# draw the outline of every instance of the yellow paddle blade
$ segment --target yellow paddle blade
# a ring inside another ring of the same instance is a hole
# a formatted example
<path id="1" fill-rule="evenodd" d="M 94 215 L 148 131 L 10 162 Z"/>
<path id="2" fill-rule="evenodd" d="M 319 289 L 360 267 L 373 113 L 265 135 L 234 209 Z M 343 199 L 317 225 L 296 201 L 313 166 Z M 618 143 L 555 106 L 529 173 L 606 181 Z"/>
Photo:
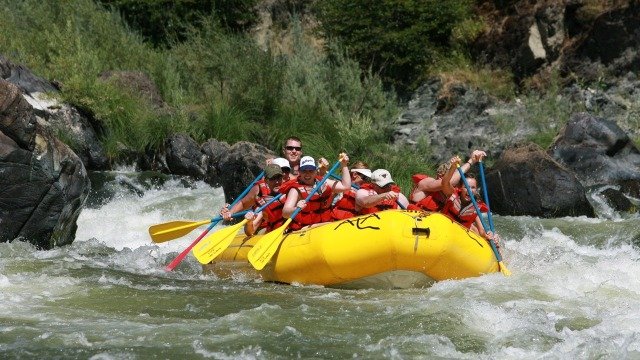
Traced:
<path id="1" fill-rule="evenodd" d="M 278 249 L 280 244 L 284 238 L 284 233 L 292 219 L 290 217 L 282 226 L 264 235 L 254 246 L 248 253 L 248 260 L 256 270 L 261 270 L 271 259 Z"/>
<path id="2" fill-rule="evenodd" d="M 242 228 L 247 221 L 245 218 L 244 220 L 237 224 L 223 228 L 203 239 L 192 251 L 197 260 L 202 264 L 208 264 L 226 249 L 230 245 L 238 231 Z"/>
<path id="3" fill-rule="evenodd" d="M 154 225 L 149 228 L 149 233 L 154 243 L 161 243 L 184 236 L 196 228 L 205 224 L 209 224 L 212 220 L 204 220 L 199 222 L 187 221 L 175 221 Z"/>
<path id="4" fill-rule="evenodd" d="M 506 276 L 510 276 L 511 274 L 511 273 L 506 267 L 502 261 L 501 261 L 497 264 L 499 264 L 499 267 L 502 274 Z"/>

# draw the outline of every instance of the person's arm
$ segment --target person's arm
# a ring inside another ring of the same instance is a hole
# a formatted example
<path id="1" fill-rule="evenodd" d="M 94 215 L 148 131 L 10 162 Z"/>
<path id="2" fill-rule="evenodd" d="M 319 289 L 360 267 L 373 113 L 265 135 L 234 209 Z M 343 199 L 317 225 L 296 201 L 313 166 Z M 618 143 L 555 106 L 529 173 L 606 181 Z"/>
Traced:
<path id="1" fill-rule="evenodd" d="M 462 168 L 463 173 L 467 173 L 471 168 L 475 164 L 482 160 L 486 155 L 485 151 L 479 150 L 474 150 L 470 155 L 469 160 L 465 163 L 461 165 L 461 170 Z M 456 171 L 453 175 L 450 181 L 451 185 L 455 186 L 461 181 L 460 174 Z"/>
<path id="2" fill-rule="evenodd" d="M 401 193 L 400 192 L 397 198 L 397 201 L 401 207 L 405 208 L 406 210 L 409 206 L 409 202 L 405 195 Z"/>
<path id="3" fill-rule="evenodd" d="M 307 205 L 303 198 L 299 202 L 299 194 L 297 189 L 293 188 L 289 190 L 287 195 L 286 200 L 283 206 L 283 217 L 288 218 L 292 215 L 295 210 L 299 205 L 299 203 L 302 203 L 300 207 L 302 208 Z"/>
<path id="4" fill-rule="evenodd" d="M 255 203 L 255 199 L 258 193 L 259 189 L 259 185 L 254 185 L 246 196 L 244 197 L 232 207 L 228 208 L 229 205 L 227 204 L 220 210 L 220 214 L 224 221 L 228 221 L 232 219 L 232 214 L 241 211 L 251 208 Z"/>
<path id="5" fill-rule="evenodd" d="M 395 192 L 391 191 L 379 194 L 372 194 L 370 195 L 368 190 L 364 189 L 361 189 L 356 192 L 356 206 L 362 208 L 368 208 L 376 205 L 380 203 L 385 200 L 395 200 L 399 194 Z"/>
<path id="6" fill-rule="evenodd" d="M 263 212 L 256 214 L 252 212 L 248 212 L 245 216 L 245 217 L 248 221 L 246 222 L 244 227 L 244 231 L 246 235 L 250 236 L 254 235 L 256 231 L 259 227 L 261 223 L 264 218 Z"/>
<path id="7" fill-rule="evenodd" d="M 324 177 L 325 173 L 326 174 L 330 164 L 328 160 L 323 157 L 321 157 L 318 161 L 318 168 L 317 175 L 321 177 Z"/>
<path id="8" fill-rule="evenodd" d="M 479 235 L 486 239 L 490 239 L 488 234 L 485 230 L 483 226 L 482 222 L 480 218 L 480 215 L 478 215 L 475 220 L 471 227 L 471 231 L 472 230 Z"/>
<path id="9" fill-rule="evenodd" d="M 340 193 L 351 189 L 351 178 L 350 173 L 348 167 L 349 157 L 345 154 L 341 154 L 341 171 L 342 173 L 340 182 L 333 181 L 333 183 L 329 184 L 332 188 L 334 192 Z"/>
<path id="10" fill-rule="evenodd" d="M 457 170 L 457 165 L 461 159 L 457 156 L 455 156 L 450 159 L 450 163 L 451 163 L 449 168 L 445 174 L 442 179 L 442 188 L 441 190 L 444 195 L 448 197 L 454 193 L 454 185 L 451 180 L 454 174 L 458 174 L 458 180 L 459 178 L 459 174 Z"/>

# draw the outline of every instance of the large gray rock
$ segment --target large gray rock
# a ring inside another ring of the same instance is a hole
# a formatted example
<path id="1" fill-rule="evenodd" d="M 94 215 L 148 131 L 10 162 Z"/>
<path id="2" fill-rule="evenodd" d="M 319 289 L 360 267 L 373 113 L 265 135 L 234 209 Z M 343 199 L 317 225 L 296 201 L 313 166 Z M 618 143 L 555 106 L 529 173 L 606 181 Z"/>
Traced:
<path id="1" fill-rule="evenodd" d="M 448 159 L 455 154 L 467 154 L 474 149 L 485 149 L 491 158 L 497 158 L 504 149 L 520 142 L 533 133 L 535 129 L 525 121 L 525 117 L 518 114 L 527 110 L 517 104 L 502 104 L 482 91 L 462 83 L 444 83 L 440 78 L 433 78 L 418 89 L 396 121 L 394 137 L 394 142 L 397 146 L 412 147 L 421 144 L 428 145 L 430 152 L 424 160 L 439 163 Z M 513 119 L 506 125 L 501 125 L 500 119 Z"/>
<path id="2" fill-rule="evenodd" d="M 90 183 L 83 164 L 71 149 L 51 135 L 50 129 L 40 123 L 31 106 L 23 97 L 20 89 L 11 83 L 0 79 L 0 228 L 0 241 L 4 242 L 19 239 L 27 240 L 40 248 L 49 249 L 55 246 L 69 244 L 74 240 L 77 227 L 76 222 L 90 189 Z"/>
<path id="3" fill-rule="evenodd" d="M 204 179 L 206 171 L 205 167 L 206 161 L 206 156 L 201 150 L 199 145 L 189 136 L 185 134 L 174 134 L 169 137 L 165 143 L 166 162 L 169 169 L 170 173 L 177 175 L 187 175 L 199 180 Z"/>
<path id="4" fill-rule="evenodd" d="M 248 142 L 243 141 L 233 144 L 226 153 L 222 154 L 219 161 L 216 166 L 225 195 L 228 202 L 233 201 L 264 168 L 268 157 L 276 157 L 270 150 L 263 146 Z"/>
<path id="5" fill-rule="evenodd" d="M 492 211 L 502 215 L 527 215 L 548 218 L 568 216 L 595 216 L 594 210 L 587 199 L 585 190 L 573 173 L 562 167 L 537 145 L 531 144 L 506 150 L 498 161 L 488 170 L 486 175 L 487 187 Z"/>
<path id="6" fill-rule="evenodd" d="M 550 152 L 557 161 L 574 171 L 583 184 L 587 186 L 606 184 L 612 185 L 624 182 L 640 182 L 640 152 L 630 139 L 628 135 L 614 122 L 585 113 L 577 113 L 572 116 L 567 124 L 562 130 L 550 148 Z"/>
<path id="7" fill-rule="evenodd" d="M 40 122 L 44 126 L 50 126 L 57 137 L 71 147 L 80 158 L 87 169 L 98 170 L 106 170 L 110 165 L 106 153 L 101 143 L 98 139 L 98 133 L 102 131 L 100 125 L 87 114 L 83 113 L 76 108 L 68 104 L 60 102 L 55 96 L 60 88 L 59 84 L 53 83 L 35 75 L 25 66 L 12 63 L 0 54 L 0 77 L 17 86 L 21 91 L 23 96 L 33 108 L 33 112 L 44 121 Z"/>

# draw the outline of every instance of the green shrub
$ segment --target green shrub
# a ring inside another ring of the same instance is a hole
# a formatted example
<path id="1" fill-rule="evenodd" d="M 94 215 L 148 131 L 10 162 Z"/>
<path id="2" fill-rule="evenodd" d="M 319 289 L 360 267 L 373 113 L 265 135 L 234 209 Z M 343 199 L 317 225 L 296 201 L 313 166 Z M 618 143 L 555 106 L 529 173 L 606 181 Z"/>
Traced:
<path id="1" fill-rule="evenodd" d="M 166 47 L 173 43 L 185 41 L 188 36 L 188 27 L 198 26 L 202 18 L 207 18 L 213 15 L 223 27 L 233 31 L 242 31 L 254 24 L 257 19 L 256 6 L 258 0 L 201 0 L 197 1 L 189 0 L 97 0 L 108 8 L 112 8 L 121 13 L 128 25 L 156 46 Z"/>
<path id="2" fill-rule="evenodd" d="M 363 69 L 371 69 L 380 75 L 386 84 L 395 88 L 403 94 L 407 94 L 423 80 L 419 74 L 426 74 L 428 68 L 439 54 L 447 53 L 452 47 L 452 36 L 455 29 L 459 30 L 458 36 L 462 39 L 472 32 L 470 25 L 462 26 L 472 15 L 473 0 L 382 0 L 378 1 L 356 0 L 324 0 L 319 2 L 316 10 L 324 35 L 330 40 L 336 40 L 345 45 L 350 55 L 358 61 Z"/>

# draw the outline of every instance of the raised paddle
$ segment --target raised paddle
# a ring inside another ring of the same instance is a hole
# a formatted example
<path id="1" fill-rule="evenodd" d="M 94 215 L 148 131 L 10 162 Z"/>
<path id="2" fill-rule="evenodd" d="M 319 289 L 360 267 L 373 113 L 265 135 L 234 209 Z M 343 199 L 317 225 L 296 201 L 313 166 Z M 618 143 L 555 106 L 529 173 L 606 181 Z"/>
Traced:
<path id="1" fill-rule="evenodd" d="M 481 181 L 483 197 L 488 209 L 487 214 L 490 230 L 495 233 L 494 223 L 493 223 L 491 210 L 489 202 L 488 193 L 485 179 L 484 168 L 482 160 L 480 160 L 479 163 L 479 170 Z"/>
<path id="2" fill-rule="evenodd" d="M 197 238 L 184 250 L 170 263 L 166 266 L 165 271 L 172 271 L 186 256 L 193 247 L 214 227 L 218 224 L 220 220 L 212 222 L 203 232 L 198 238 Z M 245 189 L 232 203 L 229 208 L 231 208 L 247 195 L 256 182 L 260 180 L 264 175 L 264 171 L 262 171 Z"/>
<path id="3" fill-rule="evenodd" d="M 478 205 L 476 201 L 473 193 L 459 164 L 456 164 L 457 169 L 468 193 L 477 214 L 484 228 L 484 229 L 488 229 L 493 232 L 485 223 Z M 511 272 L 507 269 L 502 260 L 502 257 L 495 245 L 493 239 L 489 239 L 489 243 L 493 251 L 499 266 L 501 272 L 506 276 L 510 276 Z"/>
<path id="4" fill-rule="evenodd" d="M 213 222 L 222 220 L 222 216 L 218 216 L 208 220 L 197 221 L 199 222 L 191 221 L 175 221 L 149 226 L 149 233 L 153 242 L 160 243 L 179 238 L 187 234 L 198 227 Z M 241 217 L 249 211 L 242 211 L 230 215 L 234 218 Z"/>
<path id="5" fill-rule="evenodd" d="M 284 238 L 284 232 L 295 217 L 302 210 L 297 206 L 290 218 L 280 227 L 262 236 L 262 237 L 248 253 L 248 260 L 256 270 L 261 270 L 271 259 L 276 252 L 280 244 Z M 308 201 L 318 190 L 324 183 L 341 162 L 337 161 L 332 167 L 324 176 L 313 188 L 304 201 Z"/>
<path id="6" fill-rule="evenodd" d="M 206 237 L 198 246 L 194 247 L 193 253 L 197 260 L 202 264 L 208 264 L 226 249 L 230 245 L 238 231 L 243 227 L 248 220 L 244 219 L 239 223 L 220 230 Z M 259 213 L 272 203 L 280 198 L 283 194 L 278 194 L 256 210 L 255 213 Z"/>

